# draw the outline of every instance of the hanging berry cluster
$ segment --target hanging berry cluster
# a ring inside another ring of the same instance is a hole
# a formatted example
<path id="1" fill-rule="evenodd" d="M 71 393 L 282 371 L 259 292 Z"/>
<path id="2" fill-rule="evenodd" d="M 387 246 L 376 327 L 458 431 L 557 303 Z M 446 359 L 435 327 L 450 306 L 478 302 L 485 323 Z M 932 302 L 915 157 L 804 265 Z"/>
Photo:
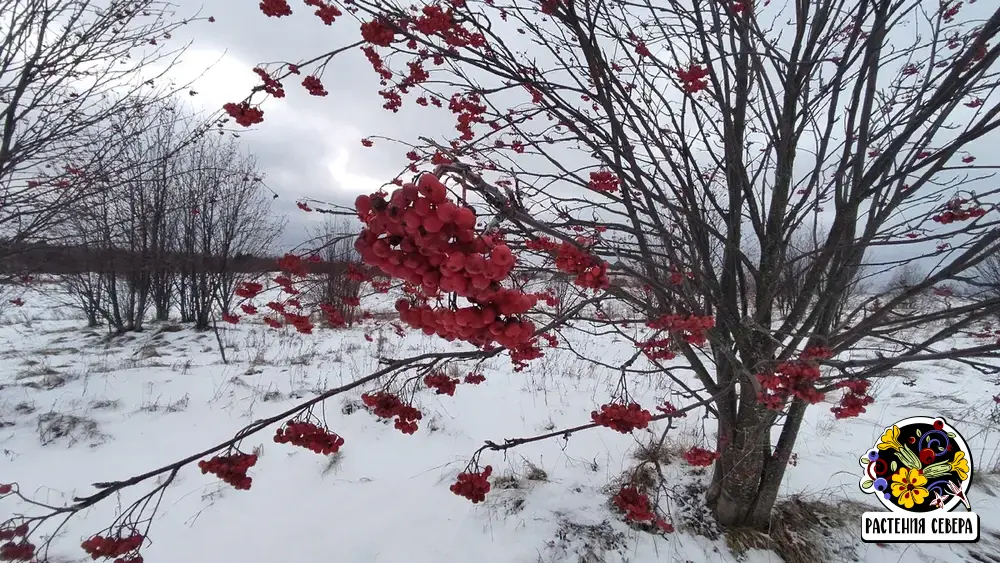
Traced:
<path id="1" fill-rule="evenodd" d="M 284 444 L 290 444 L 308 449 L 318 454 L 329 455 L 338 452 L 345 442 L 341 436 L 327 429 L 306 421 L 290 421 L 282 428 L 277 429 L 274 438 L 274 442 Z"/>
<path id="2" fill-rule="evenodd" d="M 442 372 L 435 372 L 424 377 L 424 384 L 428 387 L 436 390 L 436 394 L 453 396 L 457 386 L 461 381 L 457 378 L 453 378 Z"/>
<path id="3" fill-rule="evenodd" d="M 673 349 L 672 341 L 668 338 L 662 338 L 660 339 L 652 339 L 638 343 L 637 346 L 650 361 L 665 360 L 671 360 L 677 357 Z"/>
<path id="4" fill-rule="evenodd" d="M 870 384 L 869 380 L 848 380 L 838 383 L 837 387 L 847 389 L 847 391 L 841 398 L 839 404 L 831 409 L 834 414 L 836 419 L 840 419 L 857 417 L 861 414 L 866 412 L 866 407 L 875 402 L 874 398 L 867 394 Z"/>
<path id="5" fill-rule="evenodd" d="M 396 395 L 386 392 L 379 392 L 372 394 L 366 393 L 361 396 L 362 401 L 377 417 L 385 419 L 395 418 L 394 427 L 405 434 L 414 434 L 418 428 L 417 421 L 422 420 L 422 413 L 410 404 L 404 402 Z"/>
<path id="6" fill-rule="evenodd" d="M 391 276 L 416 286 L 427 296 L 447 292 L 466 299 L 472 306 L 459 308 L 422 304 L 414 305 L 404 299 L 395 305 L 403 322 L 428 334 L 436 334 L 450 341 L 462 340 L 480 347 L 488 347 L 497 343 L 509 349 L 513 358 L 521 361 L 541 355 L 536 345 L 535 324 L 522 317 L 538 302 L 538 296 L 500 287 L 500 283 L 509 276 L 515 265 L 515 259 L 509 247 L 492 236 L 481 236 L 475 231 L 476 215 L 471 208 L 457 205 L 449 199 L 446 188 L 434 174 L 422 174 L 416 184 L 404 184 L 387 198 L 380 193 L 358 196 L 355 209 L 365 226 L 354 245 L 365 263 L 379 268 Z"/>
<path id="7" fill-rule="evenodd" d="M 252 483 L 252 478 L 246 475 L 249 468 L 255 465 L 259 457 L 255 454 L 234 453 L 220 456 L 214 456 L 210 459 L 201 461 L 197 464 L 203 474 L 212 473 L 238 490 L 249 490 Z"/>
<path id="8" fill-rule="evenodd" d="M 486 381 L 485 377 L 482 373 L 475 371 L 467 373 L 463 380 L 466 384 L 470 384 L 477 385 L 482 383 Z"/>
<path id="9" fill-rule="evenodd" d="M 0 540 L 11 540 L 20 537 L 27 536 L 29 529 L 28 523 L 23 523 L 15 527 L 5 528 L 0 528 Z"/>
<path id="10" fill-rule="evenodd" d="M 611 171 L 601 170 L 602 171 L 590 172 L 589 188 L 595 191 L 605 193 L 613 193 L 619 191 L 619 179 Z"/>
<path id="11" fill-rule="evenodd" d="M 592 419 L 596 424 L 607 427 L 624 434 L 636 429 L 646 429 L 653 415 L 636 403 L 631 403 L 627 405 L 619 403 L 601 405 L 600 412 L 594 410 L 591 414 Z"/>
<path id="12" fill-rule="evenodd" d="M 720 453 L 698 447 L 692 447 L 684 452 L 683 456 L 686 462 L 690 465 L 698 467 L 707 467 L 712 465 L 714 461 L 720 457 Z"/>
<path id="13" fill-rule="evenodd" d="M 127 536 L 107 537 L 96 535 L 82 542 L 81 547 L 94 560 L 101 558 L 109 559 L 116 558 L 114 563 L 142 563 L 143 558 L 135 552 L 141 547 L 145 539 L 143 535 L 134 532 Z"/>
<path id="14" fill-rule="evenodd" d="M 559 270 L 576 276 L 574 283 L 582 288 L 595 290 L 605 289 L 610 286 L 610 280 L 607 274 L 608 264 L 590 253 L 575 245 L 565 242 L 557 243 L 548 237 L 542 236 L 537 239 L 526 242 L 526 249 L 549 253 L 555 257 L 555 266 Z M 578 244 L 586 248 L 593 245 L 594 240 L 587 237 L 577 237 Z"/>
<path id="15" fill-rule="evenodd" d="M 30 561 L 34 556 L 37 547 L 26 539 L 29 532 L 29 527 L 27 523 L 23 523 L 15 527 L 9 528 L 0 528 L 0 541 L 7 541 L 0 545 L 0 561 Z M 11 489 L 1 492 L 3 494 L 9 493 Z M 2 487 L 10 487 L 10 485 L 2 485 Z M 19 537 L 23 539 L 16 541 Z"/>
<path id="16" fill-rule="evenodd" d="M 646 323 L 647 327 L 656 330 L 664 330 L 679 333 L 684 341 L 692 345 L 699 346 L 707 343 L 707 331 L 715 327 L 714 317 L 710 316 L 682 315 L 663 315 Z"/>
<path id="17" fill-rule="evenodd" d="M 263 291 L 264 288 L 262 284 L 255 282 L 241 282 L 236 288 L 234 292 L 236 296 L 246 299 L 252 299 Z"/>
<path id="18" fill-rule="evenodd" d="M 492 466 L 487 465 L 482 471 L 472 472 L 464 472 L 459 474 L 455 483 L 451 485 L 450 489 L 454 494 L 469 499 L 473 504 L 485 501 L 485 495 L 491 490 L 491 485 L 488 480 L 492 473 Z"/>
<path id="19" fill-rule="evenodd" d="M 683 89 L 686 93 L 693 94 L 708 88 L 707 78 L 710 76 L 708 70 L 699 65 L 691 65 L 686 69 L 677 69 L 676 74 L 682 85 Z"/>
<path id="20" fill-rule="evenodd" d="M 244 127 L 249 127 L 256 124 L 263 123 L 264 111 L 257 107 L 252 107 L 248 101 L 243 101 L 238 104 L 234 103 L 228 103 L 224 104 L 223 109 L 240 125 Z"/>
<path id="21" fill-rule="evenodd" d="M 674 530 L 673 526 L 657 515 L 651 507 L 651 502 L 647 495 L 641 492 L 635 486 L 624 486 L 612 499 L 615 506 L 625 514 L 624 519 L 629 522 L 644 523 L 651 523 L 659 529 L 666 533 L 672 533 Z"/>
<path id="22" fill-rule="evenodd" d="M 821 402 L 825 395 L 816 389 L 816 383 L 822 375 L 816 360 L 832 358 L 832 352 L 826 347 L 809 347 L 802 352 L 798 360 L 779 364 L 776 368 L 774 373 L 761 373 L 756 376 L 762 388 L 761 392 L 758 396 L 758 401 L 765 405 L 768 409 L 779 411 L 783 409 L 786 400 L 791 396 L 799 398 L 811 404 Z"/>
<path id="23" fill-rule="evenodd" d="M 947 203 L 943 212 L 937 214 L 932 217 L 933 221 L 943 224 L 949 224 L 955 222 L 959 222 L 981 217 L 986 214 L 986 210 L 976 204 L 968 207 L 964 207 L 971 201 L 961 198 L 954 198 Z"/>

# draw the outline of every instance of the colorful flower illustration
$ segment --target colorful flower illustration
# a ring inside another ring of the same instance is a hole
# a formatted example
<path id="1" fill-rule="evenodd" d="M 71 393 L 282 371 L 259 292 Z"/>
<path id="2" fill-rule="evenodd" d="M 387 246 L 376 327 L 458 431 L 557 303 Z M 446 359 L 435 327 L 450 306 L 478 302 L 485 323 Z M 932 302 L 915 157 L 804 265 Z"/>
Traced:
<path id="1" fill-rule="evenodd" d="M 928 490 L 924 487 L 929 482 L 918 469 L 905 468 L 905 466 L 892 476 L 892 480 L 891 491 L 893 496 L 898 498 L 898 503 L 905 508 L 910 509 L 917 504 L 922 504 L 929 494 Z"/>
<path id="2" fill-rule="evenodd" d="M 925 513 L 939 510 L 950 511 L 961 505 L 971 510 L 966 494 L 972 477 L 973 463 L 968 446 L 962 437 L 941 418 L 923 417 L 911 417 L 886 428 L 873 447 L 859 459 L 864 472 L 859 484 L 863 492 L 876 495 L 881 504 L 891 511 L 915 513 Z"/>
<path id="3" fill-rule="evenodd" d="M 967 480 L 970 470 L 968 462 L 965 458 L 965 453 L 960 451 L 955 454 L 954 458 L 950 463 L 951 472 L 952 471 L 956 473 L 961 481 Z"/>
<path id="4" fill-rule="evenodd" d="M 894 450 L 900 450 L 904 447 L 899 443 L 898 438 L 900 434 L 900 428 L 894 425 L 886 430 L 881 437 L 878 445 L 877 446 L 879 450 L 885 450 L 889 449 Z"/>

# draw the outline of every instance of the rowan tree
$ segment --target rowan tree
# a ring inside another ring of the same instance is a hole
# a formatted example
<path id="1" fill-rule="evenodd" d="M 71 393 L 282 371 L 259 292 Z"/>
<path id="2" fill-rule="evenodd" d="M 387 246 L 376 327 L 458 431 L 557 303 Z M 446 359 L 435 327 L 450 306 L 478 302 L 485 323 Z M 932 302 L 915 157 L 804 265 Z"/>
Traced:
<path id="1" fill-rule="evenodd" d="M 718 423 L 714 446 L 685 452 L 686 463 L 715 468 L 706 499 L 721 525 L 766 528 L 807 407 L 831 396 L 839 401 L 825 417 L 858 417 L 871 402 L 869 383 L 904 364 L 951 359 L 988 372 L 1000 346 L 992 337 L 977 346 L 953 347 L 954 341 L 1000 309 L 996 295 L 963 302 L 939 300 L 901 317 L 897 305 L 925 291 L 942 292 L 1000 249 L 996 189 L 983 181 L 992 166 L 988 153 L 977 154 L 999 123 L 995 89 L 1000 10 L 950 1 L 930 7 L 918 0 L 777 2 L 715 1 L 622 2 L 459 0 L 419 4 L 357 0 L 342 4 L 309 0 L 309 11 L 336 29 L 344 43 L 301 60 L 256 68 L 263 81 L 251 96 L 224 108 L 238 124 L 267 126 L 261 98 L 282 95 L 293 79 L 314 95 L 324 96 L 323 71 L 334 72 L 337 60 L 360 51 L 384 82 L 378 94 L 388 112 L 422 109 L 455 121 L 455 137 L 406 139 L 410 165 L 381 192 L 359 196 L 354 210 L 365 225 L 355 245 L 366 264 L 380 268 L 406 292 L 396 306 L 402 325 L 473 345 L 468 350 L 385 360 L 385 368 L 254 423 L 213 448 L 131 479 L 107 484 L 60 513 L 79 511 L 129 486 L 157 477 L 156 495 L 184 465 L 215 455 L 200 466 L 239 488 L 251 487 L 247 471 L 257 460 L 238 449 L 245 436 L 291 421 L 275 438 L 328 451 L 344 441 L 311 417 L 316 404 L 381 378 L 396 386 L 362 395 L 367 408 L 406 434 L 418 431 L 422 414 L 398 390 L 417 379 L 441 394 L 453 394 L 457 385 L 483 382 L 473 370 L 464 381 L 448 376 L 442 365 L 508 355 L 519 371 L 544 354 L 561 326 L 616 334 L 634 342 L 635 358 L 619 366 L 587 359 L 627 378 L 655 373 L 689 391 L 684 406 L 635 404 L 622 392 L 575 426 L 532 437 L 485 442 L 451 490 L 478 503 L 488 492 L 492 466 L 479 467 L 481 455 L 603 427 L 625 433 L 702 408 Z M 845 312 L 842 305 L 860 270 L 920 262 L 926 274 L 905 289 L 870 296 Z M 780 317 L 772 305 L 802 229 L 819 231 L 797 295 Z M 533 268 L 569 274 L 584 299 L 554 315 L 547 294 L 520 275 Z M 646 493 L 626 486 L 614 498 L 625 518 L 671 529 Z M 282 0 L 264 0 L 259 7 L 267 17 L 304 17 Z M 303 256 L 286 256 L 280 261 L 289 287 L 305 272 Z M 638 339 L 623 329 L 639 322 L 649 330 Z M 237 291 L 250 300 L 263 289 L 254 284 Z M 368 136 L 360 144 L 379 149 Z"/>
<path id="2" fill-rule="evenodd" d="M 605 328 L 640 318 L 668 334 L 638 345 L 650 356 L 683 356 L 698 383 L 691 398 L 710 399 L 718 424 L 716 473 L 707 497 L 721 525 L 766 526 L 805 410 L 828 394 L 841 395 L 836 417 L 857 416 L 869 401 L 867 382 L 904 363 L 950 358 L 982 367 L 980 358 L 996 355 L 997 343 L 962 349 L 941 349 L 942 342 L 972 328 L 1000 306 L 996 298 L 899 317 L 892 310 L 914 296 L 962 277 L 1000 248 L 995 188 L 983 182 L 991 165 L 975 151 L 1000 123 L 990 92 L 997 83 L 995 36 L 1000 25 L 1000 11 L 948 1 L 930 10 L 920 1 L 756 3 L 727 1 L 594 3 L 560 0 L 505 2 L 490 0 L 423 3 L 352 2 L 338 9 L 317 4 L 320 19 L 336 12 L 361 20 L 361 51 L 384 82 L 379 93 L 388 112 L 419 105 L 455 119 L 456 135 L 450 139 L 411 138 L 409 174 L 432 169 L 452 181 L 456 202 L 475 204 L 480 228 L 498 227 L 521 262 L 566 271 L 599 302 L 624 302 L 632 314 L 617 320 L 602 314 Z M 905 262 L 927 262 L 932 268 L 919 282 L 871 306 L 842 311 L 863 267 L 886 268 Z M 800 274 L 801 286 L 782 319 L 772 309 L 797 236 L 809 229 L 819 230 L 812 258 Z M 323 73 L 355 47 L 350 45 L 264 71 L 277 83 L 293 78 L 315 95 Z M 393 260 L 395 230 L 387 233 L 389 250 L 379 247 L 370 224 L 364 248 L 374 248 L 367 261 Z M 410 197 L 399 190 L 364 201 L 363 217 L 373 201 L 402 211 Z M 253 97 L 227 110 L 245 124 L 261 120 Z M 878 358 L 845 359 L 866 338 L 879 344 Z M 671 323 L 691 318 L 715 319 L 704 333 Z M 260 4 L 269 17 L 296 17 L 278 1 Z M 584 311 L 560 324 L 598 317 Z M 774 426 L 782 428 L 776 443 L 769 439 Z M 674 369 L 664 368 L 663 377 L 679 377 Z"/>

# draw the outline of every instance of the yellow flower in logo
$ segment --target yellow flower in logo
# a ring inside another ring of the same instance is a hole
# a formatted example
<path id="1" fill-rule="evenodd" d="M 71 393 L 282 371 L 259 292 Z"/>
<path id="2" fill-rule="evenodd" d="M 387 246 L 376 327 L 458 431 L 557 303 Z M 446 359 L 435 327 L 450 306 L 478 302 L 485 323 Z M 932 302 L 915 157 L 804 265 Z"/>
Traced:
<path id="1" fill-rule="evenodd" d="M 964 452 L 958 451 L 953 459 L 950 463 L 951 470 L 957 473 L 961 481 L 965 481 L 968 477 L 970 468 Z"/>
<path id="2" fill-rule="evenodd" d="M 890 449 L 897 450 L 901 450 L 902 446 L 898 440 L 900 433 L 899 427 L 895 425 L 885 431 L 885 433 L 881 436 L 880 441 L 877 447 L 880 450 L 885 450 Z"/>
<path id="3" fill-rule="evenodd" d="M 910 509 L 916 504 L 922 504 L 929 494 L 928 490 L 923 486 L 928 483 L 928 479 L 918 470 L 904 467 L 890 477 L 892 481 L 891 490 L 892 495 L 898 498 L 898 503 L 905 508 Z"/>

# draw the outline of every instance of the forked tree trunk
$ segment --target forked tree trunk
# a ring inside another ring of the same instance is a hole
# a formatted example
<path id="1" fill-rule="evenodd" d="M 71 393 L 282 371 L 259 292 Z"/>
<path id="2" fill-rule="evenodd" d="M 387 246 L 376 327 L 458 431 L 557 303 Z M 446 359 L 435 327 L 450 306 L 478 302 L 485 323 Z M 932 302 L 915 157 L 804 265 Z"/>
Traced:
<path id="1" fill-rule="evenodd" d="M 750 528 L 765 531 L 769 528 L 771 514 L 802 420 L 806 404 L 797 400 L 790 407 L 777 444 L 773 449 L 771 439 L 776 414 L 757 402 L 754 389 L 749 385 L 742 385 L 738 404 L 733 400 L 719 402 L 719 458 L 715 464 L 711 485 L 707 493 L 707 501 L 719 524 L 728 528 Z"/>

